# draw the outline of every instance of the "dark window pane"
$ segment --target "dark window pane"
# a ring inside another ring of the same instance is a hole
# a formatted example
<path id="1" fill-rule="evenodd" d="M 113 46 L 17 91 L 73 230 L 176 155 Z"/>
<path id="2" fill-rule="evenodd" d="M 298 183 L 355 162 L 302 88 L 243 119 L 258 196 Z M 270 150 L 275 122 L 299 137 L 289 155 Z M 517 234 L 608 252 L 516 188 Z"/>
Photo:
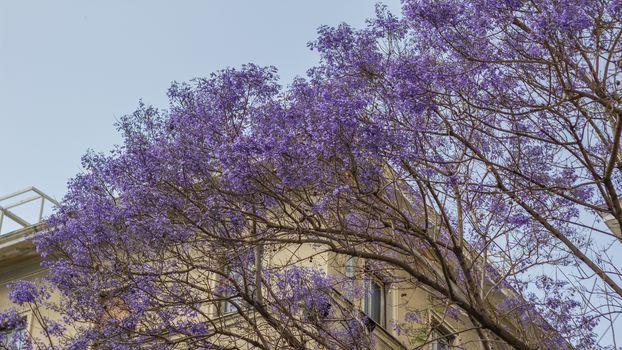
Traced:
<path id="1" fill-rule="evenodd" d="M 451 342 L 447 335 L 444 334 L 438 330 L 434 330 L 432 333 L 433 338 L 435 339 L 432 344 L 432 350 L 449 350 L 450 348 Z"/>
<path id="2" fill-rule="evenodd" d="M 24 343 L 25 336 L 26 334 L 25 329 L 22 328 L 18 329 L 10 329 L 0 330 L 0 349 L 16 350 L 20 350 L 24 349 L 25 344 Z"/>

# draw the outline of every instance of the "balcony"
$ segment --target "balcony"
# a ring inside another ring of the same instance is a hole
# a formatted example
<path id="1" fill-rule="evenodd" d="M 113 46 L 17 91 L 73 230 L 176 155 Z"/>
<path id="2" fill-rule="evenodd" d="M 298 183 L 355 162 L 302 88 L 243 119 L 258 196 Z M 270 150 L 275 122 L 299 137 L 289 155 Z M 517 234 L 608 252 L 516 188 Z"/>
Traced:
<path id="1" fill-rule="evenodd" d="M 10 260 L 25 258 L 36 255 L 33 244 L 27 239 L 33 234 L 42 229 L 44 214 L 48 213 L 54 206 L 58 206 L 58 202 L 35 187 L 30 187 L 25 189 L 0 197 L 0 262 L 6 263 Z"/>
<path id="2" fill-rule="evenodd" d="M 50 210 L 52 206 L 59 206 L 58 202 L 35 187 L 30 187 L 25 189 L 0 197 L 0 236 L 7 234 L 11 232 L 32 226 L 38 224 L 42 221 L 45 210 Z"/>

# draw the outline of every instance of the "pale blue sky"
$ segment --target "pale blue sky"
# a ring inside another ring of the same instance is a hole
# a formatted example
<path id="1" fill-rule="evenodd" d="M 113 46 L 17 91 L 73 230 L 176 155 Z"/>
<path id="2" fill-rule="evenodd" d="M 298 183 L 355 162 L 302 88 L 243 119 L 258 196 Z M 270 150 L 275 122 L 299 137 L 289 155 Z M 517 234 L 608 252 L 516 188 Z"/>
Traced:
<path id="1" fill-rule="evenodd" d="M 323 24 L 334 25 L 344 21 L 362 27 L 365 19 L 373 15 L 375 0 L 253 1 L 65 1 L 20 1 L 0 0 L 0 195 L 34 184 L 59 200 L 65 192 L 67 179 L 80 171 L 80 158 L 89 147 L 97 151 L 106 151 L 121 140 L 113 127 L 116 118 L 133 110 L 141 97 L 145 102 L 161 107 L 167 107 L 165 92 L 172 80 L 182 81 L 201 76 L 222 68 L 250 62 L 278 67 L 284 85 L 318 61 L 317 55 L 307 49 L 306 43 L 314 38 L 318 26 Z M 399 12 L 399 0 L 384 0 L 391 10 Z"/>

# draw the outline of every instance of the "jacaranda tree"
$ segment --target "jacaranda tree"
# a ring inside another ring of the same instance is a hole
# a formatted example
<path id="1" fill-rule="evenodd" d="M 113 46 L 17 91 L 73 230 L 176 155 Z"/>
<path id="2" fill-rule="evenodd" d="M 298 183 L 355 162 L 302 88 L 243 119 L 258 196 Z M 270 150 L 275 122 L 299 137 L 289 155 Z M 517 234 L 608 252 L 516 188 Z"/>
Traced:
<path id="1" fill-rule="evenodd" d="M 504 344 L 519 349 L 598 348 L 615 340 L 597 335 L 596 327 L 606 328 L 622 311 L 622 273 L 619 268 L 620 241 L 595 218 L 608 213 L 622 225 L 621 83 L 622 57 L 622 0 L 403 0 L 401 16 L 392 15 L 381 5 L 364 30 L 345 25 L 319 28 L 319 38 L 308 46 L 322 55 L 320 63 L 285 88 L 278 85 L 275 68 L 250 65 L 218 72 L 208 78 L 173 84 L 168 93 L 170 105 L 166 111 L 143 105 L 118 123 L 125 142 L 109 154 L 86 154 L 83 172 L 72 180 L 61 207 L 48 221 L 49 231 L 34 238 L 50 272 L 44 284 L 16 283 L 11 295 L 17 304 L 53 309 L 64 316 L 59 322 L 40 317 L 46 331 L 37 346 L 76 349 L 96 348 L 133 349 L 211 348 L 220 340 L 221 348 L 235 348 L 236 340 L 260 349 L 293 348 L 365 349 L 371 347 L 364 315 L 328 302 L 331 286 L 342 281 L 296 264 L 262 266 L 261 255 L 291 244 L 310 243 L 318 250 L 365 259 L 372 269 L 398 271 L 400 282 L 425 287 L 451 311 L 467 315 L 478 333 L 481 349 L 495 349 Z M 208 305 L 221 305 L 224 300 L 241 315 L 234 326 L 217 321 L 204 311 Z M 20 321 L 11 310 L 2 316 L 6 323 Z M 393 325 L 407 331 L 413 316 Z"/>

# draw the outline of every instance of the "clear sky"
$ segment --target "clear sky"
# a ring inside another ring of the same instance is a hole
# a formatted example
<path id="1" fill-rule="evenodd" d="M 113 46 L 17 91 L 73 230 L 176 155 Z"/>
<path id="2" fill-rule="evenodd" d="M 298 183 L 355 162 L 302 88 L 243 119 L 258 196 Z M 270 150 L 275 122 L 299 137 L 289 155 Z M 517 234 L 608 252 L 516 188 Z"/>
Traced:
<path id="1" fill-rule="evenodd" d="M 80 171 L 80 158 L 89 148 L 105 152 L 121 141 L 113 125 L 117 118 L 134 110 L 139 99 L 159 107 L 167 108 L 166 91 L 172 80 L 183 81 L 208 75 L 215 70 L 250 62 L 278 67 L 284 85 L 317 62 L 317 55 L 307 49 L 306 43 L 315 38 L 317 27 L 323 24 L 335 25 L 343 21 L 359 27 L 374 13 L 375 0 L 251 1 L 234 0 L 172 1 L 76 1 L 58 0 L 20 1 L 0 0 L 0 195 L 33 185 L 59 199 L 65 194 L 67 180 Z M 399 12 L 399 0 L 383 0 L 393 12 Z"/>

